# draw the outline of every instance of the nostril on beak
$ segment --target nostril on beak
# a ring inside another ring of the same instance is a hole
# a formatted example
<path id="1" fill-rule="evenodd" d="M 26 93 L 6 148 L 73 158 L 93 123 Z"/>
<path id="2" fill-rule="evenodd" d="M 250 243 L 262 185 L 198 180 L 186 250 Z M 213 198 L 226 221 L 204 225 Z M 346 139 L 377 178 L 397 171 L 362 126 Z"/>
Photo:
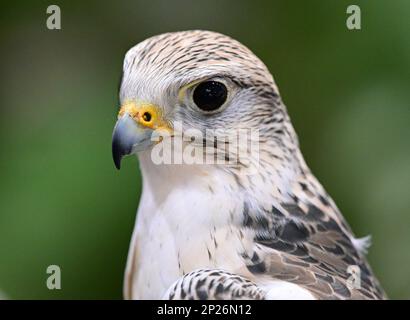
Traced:
<path id="1" fill-rule="evenodd" d="M 146 112 L 143 113 L 142 118 L 145 122 L 150 122 L 152 118 L 152 117 L 151 113 L 146 111 Z"/>

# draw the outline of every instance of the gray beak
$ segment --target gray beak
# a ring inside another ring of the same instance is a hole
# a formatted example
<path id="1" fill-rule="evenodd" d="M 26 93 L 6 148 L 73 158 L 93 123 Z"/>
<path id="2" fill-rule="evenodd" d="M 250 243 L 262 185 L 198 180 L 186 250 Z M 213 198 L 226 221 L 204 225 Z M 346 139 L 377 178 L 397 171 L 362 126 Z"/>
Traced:
<path id="1" fill-rule="evenodd" d="M 112 154 L 115 166 L 118 170 L 121 166 L 121 161 L 124 156 L 132 154 L 136 152 L 141 151 L 146 149 L 154 143 L 151 141 L 151 137 L 153 130 L 149 128 L 141 126 L 135 122 L 129 114 L 124 114 L 117 122 L 114 128 L 112 139 Z"/>

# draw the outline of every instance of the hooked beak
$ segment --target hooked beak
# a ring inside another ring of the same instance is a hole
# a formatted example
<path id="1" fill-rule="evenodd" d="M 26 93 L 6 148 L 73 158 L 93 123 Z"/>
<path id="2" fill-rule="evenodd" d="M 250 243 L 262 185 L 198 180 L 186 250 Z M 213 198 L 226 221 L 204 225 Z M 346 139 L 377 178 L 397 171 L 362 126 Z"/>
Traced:
<path id="1" fill-rule="evenodd" d="M 128 114 L 124 114 L 117 122 L 114 128 L 112 139 L 112 154 L 115 165 L 118 170 L 121 166 L 121 161 L 124 156 L 139 151 L 143 150 L 151 145 L 151 139 L 152 130 L 143 127 L 138 125 Z"/>
<path id="2" fill-rule="evenodd" d="M 159 108 L 151 104 L 141 104 L 137 106 L 136 104 L 132 102 L 121 107 L 116 125 L 115 125 L 112 137 L 112 154 L 115 166 L 119 170 L 121 166 L 121 161 L 124 156 L 132 154 L 136 152 L 144 150 L 156 143 L 151 137 L 155 130 L 164 128 L 169 129 L 169 127 L 162 118 Z"/>

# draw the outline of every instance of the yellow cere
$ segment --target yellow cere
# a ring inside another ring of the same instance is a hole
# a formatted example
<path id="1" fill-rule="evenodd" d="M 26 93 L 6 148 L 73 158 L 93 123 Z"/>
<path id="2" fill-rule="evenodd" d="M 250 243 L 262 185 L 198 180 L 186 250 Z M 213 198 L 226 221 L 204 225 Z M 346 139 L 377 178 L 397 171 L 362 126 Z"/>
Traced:
<path id="1" fill-rule="evenodd" d="M 170 131 L 171 129 L 168 123 L 163 119 L 161 111 L 159 107 L 150 103 L 138 102 L 140 103 L 132 102 L 126 102 L 120 109 L 118 116 L 119 118 L 126 114 L 130 115 L 135 121 L 143 126 L 153 129 L 165 129 Z"/>

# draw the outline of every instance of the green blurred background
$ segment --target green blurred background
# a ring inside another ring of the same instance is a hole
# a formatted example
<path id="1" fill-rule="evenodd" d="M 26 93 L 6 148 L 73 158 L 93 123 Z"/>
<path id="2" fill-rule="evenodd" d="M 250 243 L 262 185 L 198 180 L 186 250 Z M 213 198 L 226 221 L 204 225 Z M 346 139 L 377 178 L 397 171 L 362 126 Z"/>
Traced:
<path id="1" fill-rule="evenodd" d="M 120 299 L 123 273 L 140 190 L 140 178 L 136 159 L 126 159 L 120 172 L 115 170 L 111 157 L 111 135 L 118 104 L 117 92 L 124 53 L 132 46 L 150 36 L 163 32 L 190 29 L 210 29 L 230 35 L 247 45 L 266 63 L 276 79 L 297 131 L 308 163 L 333 197 L 358 236 L 373 234 L 373 243 L 369 255 L 370 262 L 391 298 L 410 298 L 410 60 L 410 1 L 327 1 L 247 1 L 243 0 L 171 1 L 137 1 L 16 1 L 1 5 L 0 54 L 1 99 L 0 120 L 0 289 L 7 298 L 65 298 Z M 349 31 L 346 27 L 346 9 L 349 4 L 359 4 L 362 11 L 362 31 Z M 57 3 L 62 11 L 62 30 L 52 32 L 46 28 L 46 7 Z M 46 267 L 53 263 L 62 268 L 62 289 L 51 291 L 46 288 Z"/>

